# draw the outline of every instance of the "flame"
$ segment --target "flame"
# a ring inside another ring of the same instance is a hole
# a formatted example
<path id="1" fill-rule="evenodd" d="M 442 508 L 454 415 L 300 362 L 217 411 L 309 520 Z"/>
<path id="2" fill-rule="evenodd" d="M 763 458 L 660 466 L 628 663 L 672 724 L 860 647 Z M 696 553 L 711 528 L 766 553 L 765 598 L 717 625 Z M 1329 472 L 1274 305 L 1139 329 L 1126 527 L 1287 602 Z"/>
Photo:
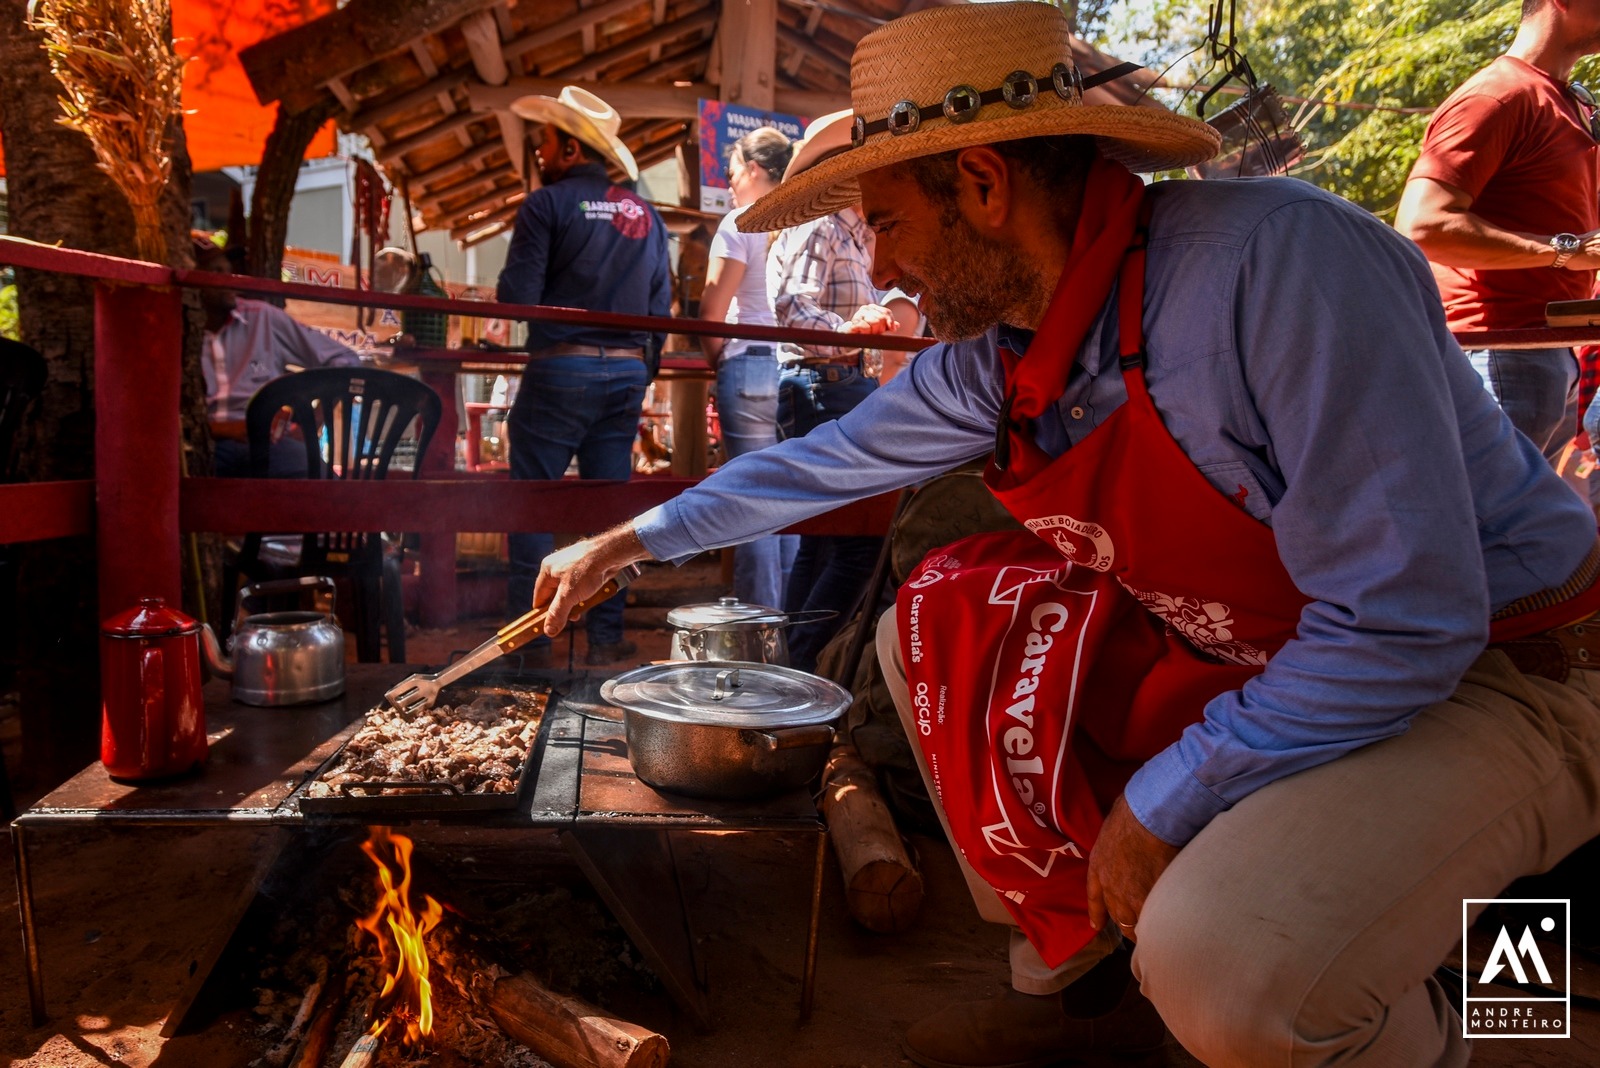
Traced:
<path id="1" fill-rule="evenodd" d="M 376 1036 L 383 1032 L 392 1018 L 400 1017 L 405 1023 L 404 1045 L 413 1046 L 432 1030 L 433 1012 L 428 958 L 424 938 L 440 921 L 444 908 L 430 895 L 424 895 L 424 906 L 420 915 L 413 911 L 410 899 L 412 839 L 376 827 L 361 848 L 378 867 L 379 901 L 371 914 L 355 922 L 378 941 L 385 978 L 377 1003 L 380 1008 L 369 1034 Z"/>

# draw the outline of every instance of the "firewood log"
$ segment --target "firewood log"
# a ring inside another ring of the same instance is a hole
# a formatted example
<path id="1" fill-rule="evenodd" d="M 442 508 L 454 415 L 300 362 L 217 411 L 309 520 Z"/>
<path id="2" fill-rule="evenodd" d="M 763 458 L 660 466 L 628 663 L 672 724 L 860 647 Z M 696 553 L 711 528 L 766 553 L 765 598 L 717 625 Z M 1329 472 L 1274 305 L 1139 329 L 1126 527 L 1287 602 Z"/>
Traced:
<path id="1" fill-rule="evenodd" d="M 908 929 L 916 920 L 923 897 L 923 879 L 910 860 L 887 807 L 880 794 L 872 770 L 862 760 L 853 746 L 843 744 L 834 746 L 824 771 L 821 807 L 845 882 L 847 906 L 855 920 L 870 930 L 881 933 L 897 933 Z"/>
<path id="2" fill-rule="evenodd" d="M 475 1006 L 493 1018 L 506 1035 L 559 1068 L 665 1068 L 670 1058 L 670 1046 L 665 1036 L 613 1016 L 579 998 L 558 994 L 525 973 L 513 975 L 486 959 L 473 945 L 473 938 L 439 928 L 430 934 L 430 948 L 440 966 L 439 975 Z"/>
<path id="3" fill-rule="evenodd" d="M 320 1068 L 346 1004 L 347 996 L 348 974 L 345 963 L 341 961 L 335 968 L 323 987 L 301 1045 L 293 1062 L 294 1068 Z"/>

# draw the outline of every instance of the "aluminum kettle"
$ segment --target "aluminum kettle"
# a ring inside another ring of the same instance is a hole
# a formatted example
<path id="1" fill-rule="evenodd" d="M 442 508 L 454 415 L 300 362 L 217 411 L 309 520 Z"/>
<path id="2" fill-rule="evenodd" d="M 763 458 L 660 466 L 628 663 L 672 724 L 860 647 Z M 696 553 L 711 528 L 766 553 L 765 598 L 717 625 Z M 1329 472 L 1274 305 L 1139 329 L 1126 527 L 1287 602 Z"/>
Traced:
<path id="1" fill-rule="evenodd" d="M 202 627 L 206 666 L 214 676 L 231 680 L 233 698 L 241 703 L 269 707 L 321 702 L 339 696 L 345 689 L 345 635 L 333 613 L 335 586 L 331 577 L 308 576 L 300 578 L 256 583 L 239 590 L 234 631 L 230 642 L 232 658 L 225 655 L 211 627 Z M 291 594 L 312 594 L 312 609 L 251 613 L 248 606 L 254 599 Z"/>

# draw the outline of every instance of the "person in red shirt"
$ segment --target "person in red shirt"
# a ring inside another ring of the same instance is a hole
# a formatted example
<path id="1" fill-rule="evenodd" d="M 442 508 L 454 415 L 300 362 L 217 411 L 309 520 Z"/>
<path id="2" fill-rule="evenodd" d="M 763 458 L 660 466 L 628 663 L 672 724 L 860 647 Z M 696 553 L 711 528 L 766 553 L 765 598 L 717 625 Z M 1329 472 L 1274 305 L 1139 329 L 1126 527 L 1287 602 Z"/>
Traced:
<path id="1" fill-rule="evenodd" d="M 1544 327 L 1546 302 L 1589 298 L 1600 263 L 1600 146 L 1593 97 L 1569 79 L 1577 59 L 1600 51 L 1600 0 L 1524 0 L 1520 27 L 1509 50 L 1466 81 L 1435 112 L 1400 203 L 1395 226 L 1420 246 L 1432 263 L 1452 332 Z M 1472 362 L 1513 423 L 1553 460 L 1576 433 L 1578 365 L 1570 348 L 1556 347 L 1532 350 L 1468 349 Z"/>

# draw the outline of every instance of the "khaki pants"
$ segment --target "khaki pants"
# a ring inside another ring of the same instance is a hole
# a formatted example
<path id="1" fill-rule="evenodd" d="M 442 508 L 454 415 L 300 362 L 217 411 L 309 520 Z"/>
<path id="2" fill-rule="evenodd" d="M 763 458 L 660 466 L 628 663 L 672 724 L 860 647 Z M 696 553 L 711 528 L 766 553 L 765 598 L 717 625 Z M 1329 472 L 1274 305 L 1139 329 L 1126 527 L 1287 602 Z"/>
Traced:
<path id="1" fill-rule="evenodd" d="M 1460 939 L 1463 898 L 1493 898 L 1516 877 L 1546 870 L 1600 831 L 1600 674 L 1576 671 L 1565 684 L 1523 675 L 1498 651 L 1480 656 L 1450 699 L 1420 711 L 1407 732 L 1265 786 L 1220 815 L 1184 848 L 1153 889 L 1138 922 L 1133 972 L 1175 1036 L 1190 1052 L 1210 1066 L 1338 1065 L 1401 1068 L 1466 1065 L 1470 1051 L 1458 1017 L 1431 975 Z M 1013 927 L 1011 961 L 1016 990 L 1040 994 L 1063 988 L 1109 951 L 1115 936 L 1102 936 L 1058 969 L 1049 969 Z M 910 737 L 916 738 L 893 611 L 880 622 L 877 645 L 891 692 Z M 980 915 L 994 922 L 1011 922 L 995 894 L 963 863 Z"/>

